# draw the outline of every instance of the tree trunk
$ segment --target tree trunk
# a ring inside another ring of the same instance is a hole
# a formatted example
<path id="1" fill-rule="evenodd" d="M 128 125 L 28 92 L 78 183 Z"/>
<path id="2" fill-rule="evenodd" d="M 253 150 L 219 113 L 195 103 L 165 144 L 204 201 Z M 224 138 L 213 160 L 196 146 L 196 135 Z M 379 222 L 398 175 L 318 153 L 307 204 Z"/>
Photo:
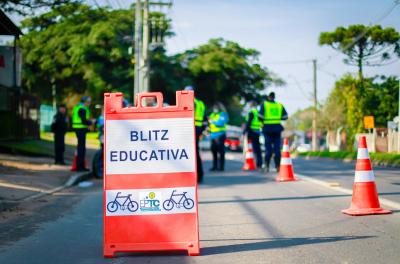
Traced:
<path id="1" fill-rule="evenodd" d="M 360 80 L 362 85 L 363 85 L 363 45 L 360 43 L 358 46 L 359 50 L 358 63 L 358 76 Z"/>

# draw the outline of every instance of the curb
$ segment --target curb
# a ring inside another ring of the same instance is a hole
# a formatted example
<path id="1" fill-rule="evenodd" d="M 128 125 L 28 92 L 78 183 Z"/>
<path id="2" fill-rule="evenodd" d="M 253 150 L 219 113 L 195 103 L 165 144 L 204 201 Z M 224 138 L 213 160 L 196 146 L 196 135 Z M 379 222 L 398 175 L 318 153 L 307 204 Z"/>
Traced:
<path id="1" fill-rule="evenodd" d="M 0 200 L 0 212 L 5 210 L 10 209 L 25 201 L 29 201 L 40 198 L 44 196 L 53 194 L 54 193 L 70 187 L 76 185 L 80 182 L 86 180 L 90 178 L 92 173 L 93 172 L 90 171 L 86 172 L 81 172 L 73 173 L 64 184 L 49 190 L 44 191 L 18 200 Z"/>

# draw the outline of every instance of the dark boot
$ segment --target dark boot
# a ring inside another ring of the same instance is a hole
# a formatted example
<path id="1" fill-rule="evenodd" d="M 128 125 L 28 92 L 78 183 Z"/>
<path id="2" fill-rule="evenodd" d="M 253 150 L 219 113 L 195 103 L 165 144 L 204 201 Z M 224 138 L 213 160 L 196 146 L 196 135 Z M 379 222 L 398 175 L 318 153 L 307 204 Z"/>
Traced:
<path id="1" fill-rule="evenodd" d="M 279 156 L 274 156 L 275 167 L 276 167 L 277 172 L 279 172 L 280 167 L 280 163 L 281 157 Z"/>

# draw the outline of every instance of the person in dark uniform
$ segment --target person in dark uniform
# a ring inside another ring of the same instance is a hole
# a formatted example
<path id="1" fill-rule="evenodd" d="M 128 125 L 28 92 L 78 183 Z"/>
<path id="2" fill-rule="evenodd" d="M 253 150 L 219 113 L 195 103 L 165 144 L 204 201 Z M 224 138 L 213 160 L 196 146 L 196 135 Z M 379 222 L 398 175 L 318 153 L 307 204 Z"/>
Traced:
<path id="1" fill-rule="evenodd" d="M 204 175 L 199 145 L 200 138 L 207 125 L 206 112 L 206 108 L 204 102 L 200 100 L 195 97 L 194 100 L 194 108 L 195 106 L 194 112 L 195 122 L 196 144 L 196 157 L 198 181 L 199 183 L 203 181 L 203 175 Z M 194 90 L 193 86 L 187 86 L 186 85 L 185 90 L 194 91 Z"/>
<path id="2" fill-rule="evenodd" d="M 279 171 L 281 154 L 280 152 L 281 146 L 281 134 L 284 129 L 280 121 L 285 120 L 289 117 L 285 109 L 281 103 L 275 101 L 275 93 L 271 92 L 268 96 L 267 100 L 263 102 L 260 107 L 259 113 L 259 117 L 263 122 L 263 126 L 262 130 L 265 140 L 265 167 L 266 171 L 269 171 L 271 157 L 274 152 L 274 159 L 276 170 Z"/>
<path id="3" fill-rule="evenodd" d="M 68 118 L 66 114 L 66 106 L 64 105 L 60 105 L 59 104 L 57 113 L 54 115 L 53 120 L 51 126 L 51 130 L 54 134 L 54 140 L 55 160 L 55 164 L 65 165 L 64 159 L 65 145 L 65 135 L 67 131 L 68 125 Z"/>
<path id="4" fill-rule="evenodd" d="M 77 148 L 77 171 L 89 171 L 89 169 L 85 168 L 85 164 L 86 142 L 86 134 L 88 131 L 88 126 L 93 123 L 89 120 L 90 116 L 90 112 L 89 107 L 91 103 L 91 98 L 88 96 L 83 96 L 80 103 L 73 108 L 72 119 L 72 127 L 76 134 L 78 143 Z"/>
<path id="5" fill-rule="evenodd" d="M 262 157 L 262 156 L 259 139 L 261 133 L 262 123 L 258 116 L 257 103 L 256 101 L 251 101 L 250 104 L 250 109 L 246 117 L 246 121 L 243 133 L 246 134 L 248 139 L 250 139 L 252 144 L 256 159 L 257 166 L 260 170 L 263 164 Z"/>

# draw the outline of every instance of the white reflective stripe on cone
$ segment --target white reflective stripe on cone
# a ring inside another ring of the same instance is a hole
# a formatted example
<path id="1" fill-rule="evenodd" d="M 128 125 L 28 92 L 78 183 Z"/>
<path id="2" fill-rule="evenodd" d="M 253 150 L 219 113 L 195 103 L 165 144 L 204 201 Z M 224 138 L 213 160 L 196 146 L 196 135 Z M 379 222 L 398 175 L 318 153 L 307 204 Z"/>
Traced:
<path id="1" fill-rule="evenodd" d="M 281 158 L 281 165 L 291 165 L 292 163 L 291 158 Z"/>
<path id="2" fill-rule="evenodd" d="M 252 149 L 252 144 L 250 144 L 252 143 L 248 144 L 248 149 Z"/>
<path id="3" fill-rule="evenodd" d="M 355 178 L 354 182 L 371 182 L 375 181 L 375 179 L 373 171 L 372 170 L 370 171 L 356 171 L 355 174 Z"/>
<path id="4" fill-rule="evenodd" d="M 253 152 L 247 152 L 246 155 L 246 159 L 249 158 L 253 158 L 254 157 Z"/>
<path id="5" fill-rule="evenodd" d="M 289 146 L 287 145 L 283 145 L 283 147 L 282 151 L 285 152 L 289 152 Z"/>
<path id="6" fill-rule="evenodd" d="M 357 157 L 357 159 L 369 159 L 368 149 L 366 148 L 358 148 Z"/>

